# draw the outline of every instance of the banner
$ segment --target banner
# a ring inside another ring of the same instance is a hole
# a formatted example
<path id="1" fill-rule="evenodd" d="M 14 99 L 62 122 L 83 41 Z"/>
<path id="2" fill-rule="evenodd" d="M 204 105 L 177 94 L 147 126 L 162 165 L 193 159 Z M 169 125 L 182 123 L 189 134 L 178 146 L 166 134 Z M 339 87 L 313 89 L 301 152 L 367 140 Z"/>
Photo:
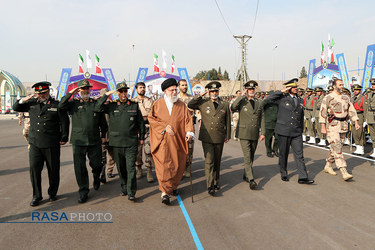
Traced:
<path id="1" fill-rule="evenodd" d="M 194 95 L 193 94 L 192 88 L 190 80 L 188 76 L 187 69 L 185 68 L 178 68 L 178 72 L 180 77 L 180 79 L 185 79 L 187 81 L 188 87 L 188 92 L 190 95 Z"/>
<path id="2" fill-rule="evenodd" d="M 68 86 L 70 83 L 70 77 L 72 70 L 71 68 L 64 68 L 63 67 L 61 76 L 57 90 L 58 93 L 57 94 L 56 98 L 57 100 L 61 100 L 62 97 L 66 95 L 67 90 Z"/>
<path id="3" fill-rule="evenodd" d="M 146 76 L 147 76 L 148 68 L 139 68 L 138 74 L 136 80 L 135 84 L 139 82 L 145 82 Z M 131 98 L 135 98 L 137 95 L 137 94 L 135 86 L 134 86 Z"/>
<path id="4" fill-rule="evenodd" d="M 109 68 L 103 68 L 103 74 L 105 79 L 107 83 L 108 89 L 109 91 L 117 89 L 116 88 L 116 82 L 111 69 Z M 113 100 L 118 99 L 118 97 L 116 93 L 115 93 L 111 95 L 112 99 Z"/>
<path id="5" fill-rule="evenodd" d="M 371 87 L 369 81 L 371 78 L 373 73 L 374 65 L 374 58 L 375 48 L 375 44 L 371 45 L 370 44 L 367 48 L 365 64 L 364 69 L 364 73 L 362 79 L 362 90 L 363 92 L 366 88 Z"/>
<path id="6" fill-rule="evenodd" d="M 307 86 L 308 88 L 312 88 L 313 80 L 314 73 L 315 67 L 315 63 L 316 59 L 312 59 L 311 61 L 310 59 L 309 66 L 309 70 L 308 75 Z"/>
<path id="7" fill-rule="evenodd" d="M 340 79 L 342 79 L 344 84 L 344 87 L 350 89 L 349 78 L 347 70 L 345 58 L 343 53 L 335 55 L 337 59 L 339 70 L 341 75 Z"/>

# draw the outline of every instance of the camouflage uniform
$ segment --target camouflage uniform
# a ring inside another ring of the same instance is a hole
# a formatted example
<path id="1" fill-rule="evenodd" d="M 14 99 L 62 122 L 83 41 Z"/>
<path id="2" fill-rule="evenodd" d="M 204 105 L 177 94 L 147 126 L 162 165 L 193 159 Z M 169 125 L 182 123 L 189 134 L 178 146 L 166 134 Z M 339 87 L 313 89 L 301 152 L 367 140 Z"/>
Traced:
<path id="1" fill-rule="evenodd" d="M 142 158 L 142 147 L 144 150 L 145 156 L 145 160 L 144 164 L 147 169 L 147 181 L 149 182 L 153 182 L 154 180 L 152 174 L 152 157 L 150 145 L 149 126 L 147 118 L 153 104 L 153 99 L 150 98 L 145 96 L 143 100 L 139 99 L 139 95 L 131 100 L 137 102 L 141 111 L 143 118 L 145 122 L 146 131 L 145 132 L 145 140 L 143 145 L 139 144 L 138 145 L 138 151 L 136 163 L 137 169 L 137 179 L 140 179 L 142 176 L 142 167 L 143 163 Z"/>
<path id="2" fill-rule="evenodd" d="M 29 142 L 29 138 L 30 122 L 29 113 L 27 112 L 20 112 L 19 115 L 19 119 L 21 122 L 24 118 L 24 122 L 23 135 L 26 141 Z"/>
<path id="3" fill-rule="evenodd" d="M 344 180 L 351 179 L 353 176 L 347 173 L 346 168 L 346 163 L 343 156 L 342 151 L 343 142 L 346 134 L 348 130 L 348 124 L 347 119 L 351 119 L 353 122 L 359 120 L 353 105 L 350 101 L 349 97 L 343 94 L 340 95 L 334 92 L 333 92 L 324 97 L 321 105 L 319 121 L 321 123 L 325 123 L 327 132 L 327 139 L 330 144 L 330 151 L 328 156 L 326 160 L 326 165 L 324 171 L 329 173 L 333 175 L 336 175 L 332 168 L 332 163 L 336 163 L 337 168 L 341 170 Z"/>
<path id="4" fill-rule="evenodd" d="M 184 174 L 184 177 L 190 177 L 190 171 L 193 158 L 194 144 L 194 140 L 190 140 L 188 143 L 188 153 L 186 161 L 186 166 Z M 186 104 L 193 98 L 193 96 L 188 94 L 187 95 L 185 98 L 182 98 L 180 92 L 178 95 L 179 100 L 180 100 Z M 189 109 L 191 115 L 194 116 L 194 111 Z"/>

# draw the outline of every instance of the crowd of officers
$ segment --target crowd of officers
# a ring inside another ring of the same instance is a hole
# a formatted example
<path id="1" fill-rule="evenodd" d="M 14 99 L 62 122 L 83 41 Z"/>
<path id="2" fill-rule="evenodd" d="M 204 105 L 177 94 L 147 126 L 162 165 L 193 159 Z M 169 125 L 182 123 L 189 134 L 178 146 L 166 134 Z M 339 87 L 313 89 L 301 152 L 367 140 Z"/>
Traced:
<path id="1" fill-rule="evenodd" d="M 244 86 L 244 91 L 237 90 L 234 97 L 219 98 L 220 83 L 215 81 L 208 84 L 205 92 L 194 97 L 188 94 L 188 86 L 186 80 L 179 80 L 179 99 L 185 103 L 199 129 L 199 138 L 202 142 L 205 160 L 205 171 L 208 193 L 213 196 L 220 188 L 220 166 L 224 144 L 230 140 L 232 126 L 234 140 L 239 141 L 244 155 L 244 167 L 243 180 L 248 182 L 250 189 L 257 189 L 252 167 L 258 142 L 264 140 L 268 157 L 278 157 L 282 181 L 288 181 L 287 166 L 288 153 L 291 146 L 296 161 L 299 175 L 298 184 L 310 184 L 314 182 L 308 178 L 303 156 L 303 141 L 321 146 L 331 145 L 330 155 L 327 159 L 326 172 L 336 175 L 331 166 L 333 162 L 342 170 L 344 181 L 353 178 L 346 170 L 346 166 L 337 154 L 340 150 L 341 141 L 354 139 L 355 154 L 364 155 L 365 133 L 369 133 L 375 139 L 375 79 L 370 80 L 372 87 L 363 93 L 360 85 L 354 84 L 351 91 L 344 89 L 347 99 L 343 98 L 345 104 L 337 104 L 339 108 L 329 107 L 324 98 L 335 89 L 336 82 L 331 82 L 327 90 L 318 87 L 314 89 L 297 88 L 297 78 L 284 84 L 286 88 L 281 91 L 254 92 L 258 85 L 255 81 L 249 81 Z M 87 156 L 93 176 L 93 186 L 96 191 L 100 188 L 100 183 L 106 183 L 107 179 L 115 177 L 113 171 L 116 164 L 121 184 L 121 196 L 128 196 L 129 200 L 134 201 L 137 188 L 137 180 L 143 177 L 142 166 L 146 168 L 147 181 L 151 183 L 154 179 L 152 173 L 153 161 L 150 146 L 149 126 L 147 118 L 153 104 L 153 99 L 145 96 L 146 86 L 142 81 L 135 85 L 137 96 L 133 99 L 129 99 L 127 83 L 121 81 L 113 91 L 102 90 L 100 99 L 90 98 L 91 85 L 88 80 L 81 80 L 77 87 L 68 92 L 59 102 L 49 95 L 50 82 L 40 82 L 32 85 L 36 93 L 19 100 L 14 104 L 14 110 L 20 112 L 20 123 L 25 118 L 30 125 L 23 133 L 29 145 L 30 176 L 33 189 L 33 197 L 30 206 L 38 206 L 43 198 L 41 186 L 41 172 L 45 162 L 48 170 L 49 184 L 48 192 L 50 201 L 56 201 L 60 178 L 60 147 L 68 141 L 70 120 L 71 124 L 70 140 L 73 150 L 74 171 L 79 189 L 79 203 L 85 203 L 89 197 L 89 179 L 86 163 Z M 190 178 L 193 155 L 194 141 L 190 141 L 184 176 Z M 337 142 L 332 136 L 333 124 L 340 124 L 339 138 Z M 111 98 L 116 91 L 118 96 L 116 100 Z M 370 157 L 375 158 L 375 148 Z M 341 113 L 347 115 L 339 117 Z"/>

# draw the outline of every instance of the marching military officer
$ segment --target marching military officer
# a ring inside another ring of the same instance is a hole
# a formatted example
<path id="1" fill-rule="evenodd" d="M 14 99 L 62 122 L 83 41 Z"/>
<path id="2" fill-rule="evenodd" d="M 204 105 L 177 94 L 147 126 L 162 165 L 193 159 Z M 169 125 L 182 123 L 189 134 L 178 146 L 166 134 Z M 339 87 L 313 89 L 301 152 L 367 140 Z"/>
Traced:
<path id="1" fill-rule="evenodd" d="M 73 153 L 74 169 L 77 183 L 79 187 L 78 192 L 80 196 L 78 202 L 80 203 L 84 203 L 88 200 L 89 186 L 89 178 L 86 163 L 86 154 L 89 160 L 89 164 L 92 169 L 93 177 L 94 181 L 93 186 L 96 191 L 100 188 L 100 176 L 103 165 L 101 160 L 102 154 L 102 144 L 104 144 L 106 140 L 106 135 L 108 127 L 105 118 L 104 113 L 98 113 L 94 112 L 96 101 L 90 97 L 90 89 L 92 86 L 88 80 L 84 79 L 84 80 L 79 81 L 77 87 L 69 91 L 61 100 L 59 104 L 59 108 L 67 111 L 71 115 L 72 123 L 72 127 L 70 141 L 73 147 Z M 80 98 L 73 98 L 76 93 L 79 93 Z"/>
<path id="2" fill-rule="evenodd" d="M 137 92 L 137 96 L 131 100 L 137 103 L 142 114 L 145 125 L 145 140 L 144 144 L 139 144 L 138 147 L 137 162 L 136 160 L 137 173 L 136 175 L 137 179 L 142 178 L 142 167 L 143 163 L 142 159 L 143 151 L 144 149 L 145 156 L 145 160 L 144 164 L 147 169 L 147 181 L 150 183 L 154 181 L 152 174 L 152 157 L 150 145 L 149 127 L 148 118 L 147 118 L 153 104 L 153 99 L 145 96 L 146 87 L 144 82 L 138 82 L 135 86 Z"/>
<path id="3" fill-rule="evenodd" d="M 237 126 L 239 118 L 239 112 L 232 112 L 233 129 L 233 137 L 235 141 L 238 141 L 238 138 L 236 136 Z M 231 100 L 230 105 L 232 105 L 236 98 L 239 98 L 237 97 L 241 96 L 241 92 L 242 91 L 238 90 L 236 92 L 236 97 Z"/>
<path id="4" fill-rule="evenodd" d="M 281 91 L 277 91 L 268 97 L 268 102 L 278 104 L 278 116 L 275 130 L 279 137 L 279 163 L 282 181 L 289 181 L 287 170 L 288 156 L 290 147 L 292 147 L 293 152 L 296 163 L 299 176 L 298 183 L 301 184 L 311 184 L 315 182 L 308 179 L 306 168 L 303 155 L 303 145 L 302 136 L 304 116 L 303 104 L 303 100 L 297 96 L 297 85 L 298 79 L 295 78 L 283 84 L 287 87 Z"/>
<path id="5" fill-rule="evenodd" d="M 323 100 L 321 106 L 319 122 L 321 123 L 321 130 L 323 134 L 327 134 L 327 139 L 330 144 L 330 151 L 325 164 L 324 171 L 332 175 L 336 175 L 336 173 L 332 167 L 332 163 L 336 163 L 337 168 L 341 171 L 343 179 L 346 181 L 354 177 L 346 171 L 346 166 L 347 166 L 342 153 L 342 148 L 345 137 L 348 130 L 348 124 L 347 120 L 350 118 L 355 124 L 355 129 L 360 129 L 356 112 L 353 105 L 350 101 L 349 97 L 343 94 L 343 81 L 340 79 L 335 79 L 333 82 L 334 91 L 326 96 Z"/>
<path id="6" fill-rule="evenodd" d="M 307 126 L 307 131 L 310 137 L 308 143 L 314 144 L 316 135 L 314 127 L 314 121 L 315 119 L 313 110 L 314 101 L 316 101 L 315 95 L 314 97 L 312 94 L 314 89 L 308 88 L 306 90 L 306 96 L 304 100 L 305 110 L 305 114 Z"/>
<path id="7" fill-rule="evenodd" d="M 229 107 L 229 103 L 222 101 L 219 97 L 219 89 L 222 85 L 218 82 L 214 81 L 209 83 L 204 87 L 209 90 L 202 94 L 194 97 L 188 104 L 188 108 L 201 111 L 201 124 L 199 136 L 199 140 L 201 140 L 204 152 L 205 160 L 205 172 L 207 183 L 208 192 L 210 195 L 214 195 L 216 191 L 220 189 L 219 183 L 221 159 L 223 150 L 224 142 L 227 143 L 231 137 L 231 116 Z M 210 99 L 202 99 L 205 94 L 209 93 Z"/>
<path id="8" fill-rule="evenodd" d="M 351 98 L 351 102 L 352 102 L 357 114 L 358 118 L 359 118 L 358 123 L 359 124 L 361 128 L 357 130 L 352 130 L 354 141 L 356 145 L 356 151 L 353 152 L 353 154 L 364 155 L 365 135 L 364 128 L 363 123 L 364 125 L 364 112 L 365 96 L 361 95 L 362 86 L 358 84 L 355 84 L 352 86 L 353 90 L 353 97 Z"/>
<path id="9" fill-rule="evenodd" d="M 242 96 L 236 98 L 236 99 L 231 106 L 231 110 L 234 112 L 239 112 L 239 118 L 238 127 L 236 133 L 236 137 L 240 139 L 241 146 L 244 156 L 244 172 L 243 179 L 249 183 L 249 187 L 253 190 L 257 188 L 257 184 L 254 179 L 252 164 L 253 166 L 254 157 L 258 142 L 258 138 L 261 142 L 265 137 L 265 123 L 262 104 L 262 101 L 255 98 L 254 94 L 256 86 L 258 86 L 257 82 L 253 81 L 248 81 L 244 86 L 245 89 Z M 259 132 L 261 134 L 259 137 Z"/>
<path id="10" fill-rule="evenodd" d="M 131 201 L 135 201 L 135 196 L 137 188 L 136 173 L 136 162 L 138 146 L 138 143 L 143 144 L 145 136 L 145 126 L 143 117 L 138 105 L 139 104 L 127 99 L 128 88 L 125 82 L 121 82 L 116 85 L 116 89 L 106 93 L 96 102 L 95 111 L 98 112 L 103 111 L 109 115 L 109 145 L 113 146 L 114 156 L 121 182 L 121 195 L 124 196 L 128 195 L 128 199 Z M 105 103 L 109 96 L 116 92 L 119 98 L 109 103 Z"/>
<path id="11" fill-rule="evenodd" d="M 193 97 L 193 96 L 187 93 L 188 89 L 187 81 L 184 79 L 180 79 L 178 82 L 178 87 L 180 91 L 179 95 L 178 93 L 178 98 L 187 105 L 189 102 Z M 193 158 L 194 144 L 194 140 L 189 140 L 188 143 L 188 153 L 186 161 L 186 166 L 184 174 L 184 177 L 190 177 L 191 167 Z M 194 116 L 195 118 L 194 110 L 189 110 L 195 125 L 195 121 Z"/>
<path id="12" fill-rule="evenodd" d="M 323 89 L 320 87 L 316 87 L 315 89 L 316 95 L 317 93 L 316 99 L 313 104 L 313 117 L 315 124 L 315 128 L 318 134 L 320 141 L 318 145 L 321 146 L 326 146 L 326 142 L 325 135 L 321 133 L 321 126 L 319 122 L 319 115 L 321 104 L 322 101 L 324 97 L 323 94 Z"/>
<path id="13" fill-rule="evenodd" d="M 33 189 L 33 198 L 29 206 L 38 206 L 42 199 L 41 174 L 45 161 L 47 166 L 49 181 L 49 187 L 48 192 L 50 201 L 56 201 L 60 178 L 60 147 L 68 142 L 69 128 L 69 118 L 66 112 L 62 111 L 58 107 L 59 102 L 50 97 L 50 92 L 49 87 L 51 83 L 44 81 L 36 83 L 31 87 L 35 89 L 36 96 L 33 94 L 19 100 L 14 104 L 13 109 L 19 112 L 29 112 L 30 120 L 30 125 L 29 142 L 30 146 L 29 150 L 30 176 Z"/>
<path id="14" fill-rule="evenodd" d="M 375 78 L 371 78 L 370 81 L 371 85 L 371 89 L 368 92 L 367 96 L 367 100 L 365 100 L 365 109 L 364 107 L 365 115 L 365 119 L 368 126 L 373 145 L 373 153 L 368 157 L 373 158 L 375 158 Z"/>
<path id="15" fill-rule="evenodd" d="M 275 156 L 278 157 L 278 136 L 276 132 L 275 134 L 275 128 L 277 120 L 278 109 L 278 105 L 277 105 L 273 103 L 269 103 L 266 98 L 261 105 L 263 105 L 265 124 L 265 144 L 266 148 L 267 156 L 271 158 Z M 271 91 L 272 95 L 273 91 Z"/>

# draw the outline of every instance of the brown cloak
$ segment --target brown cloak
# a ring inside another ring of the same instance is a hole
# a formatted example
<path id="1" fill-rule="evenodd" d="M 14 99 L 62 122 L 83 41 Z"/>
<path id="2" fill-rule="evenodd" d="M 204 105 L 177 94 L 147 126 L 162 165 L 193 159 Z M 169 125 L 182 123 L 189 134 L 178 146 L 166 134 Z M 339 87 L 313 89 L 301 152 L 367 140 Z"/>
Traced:
<path id="1" fill-rule="evenodd" d="M 154 103 L 148 116 L 148 120 L 150 125 L 150 136 L 151 152 L 154 160 L 156 173 L 159 183 L 159 189 L 163 192 L 170 194 L 176 189 L 182 178 L 185 168 L 188 151 L 188 145 L 185 139 L 187 132 L 194 132 L 194 130 L 192 118 L 185 103 L 179 100 L 173 104 L 173 108 L 170 116 L 164 98 L 160 98 Z M 175 134 L 174 136 L 170 136 L 165 130 L 167 125 L 171 126 Z"/>

